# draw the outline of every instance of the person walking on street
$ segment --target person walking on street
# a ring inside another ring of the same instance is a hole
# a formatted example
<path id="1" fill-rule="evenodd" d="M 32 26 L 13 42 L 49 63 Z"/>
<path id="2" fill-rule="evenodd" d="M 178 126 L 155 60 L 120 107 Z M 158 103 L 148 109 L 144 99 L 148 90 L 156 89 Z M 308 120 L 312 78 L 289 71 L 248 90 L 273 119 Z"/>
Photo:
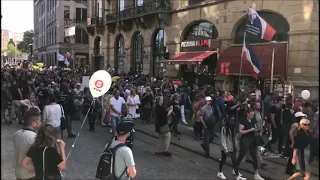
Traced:
<path id="1" fill-rule="evenodd" d="M 205 99 L 206 103 L 200 110 L 199 112 L 200 120 L 201 121 L 204 128 L 204 139 L 202 144 L 201 145 L 202 149 L 204 150 L 205 154 L 206 157 L 210 157 L 210 142 L 212 141 L 214 132 L 214 126 L 216 119 L 214 116 L 214 109 L 212 105 L 211 106 L 212 100 L 213 99 L 209 96 L 208 95 Z"/>
<path id="2" fill-rule="evenodd" d="M 237 159 L 237 165 L 235 169 L 234 168 L 236 176 L 237 174 L 237 179 L 242 176 L 238 173 L 238 168 L 243 158 L 244 158 L 248 151 L 249 151 L 250 154 L 252 158 L 254 171 L 254 175 L 253 179 L 256 180 L 265 180 L 259 175 L 258 171 L 257 150 L 257 146 L 255 140 L 255 135 L 259 130 L 260 129 L 256 128 L 254 123 L 252 120 L 254 116 L 254 111 L 253 109 L 250 109 L 246 110 L 246 117 L 245 119 L 241 119 L 239 123 L 239 133 L 241 136 L 239 142 L 240 150 L 239 155 Z"/>
<path id="3" fill-rule="evenodd" d="M 236 154 L 237 150 L 236 143 L 236 137 L 235 124 L 234 117 L 232 117 L 228 119 L 224 125 L 221 130 L 220 138 L 221 146 L 221 158 L 219 164 L 219 171 L 217 175 L 220 179 L 227 179 L 222 171 L 222 169 L 227 157 L 229 156 L 231 159 L 233 166 L 234 169 L 236 169 Z M 247 178 L 242 178 L 242 176 L 238 171 L 239 177 L 237 177 L 237 180 L 244 180 Z M 235 171 L 233 169 L 232 174 L 235 175 Z"/>

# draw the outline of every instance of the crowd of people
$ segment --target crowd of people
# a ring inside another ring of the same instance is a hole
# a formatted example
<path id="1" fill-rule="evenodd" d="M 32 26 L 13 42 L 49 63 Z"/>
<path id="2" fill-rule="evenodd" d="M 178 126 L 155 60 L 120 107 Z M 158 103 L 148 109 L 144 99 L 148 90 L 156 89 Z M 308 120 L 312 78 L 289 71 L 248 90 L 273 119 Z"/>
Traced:
<path id="1" fill-rule="evenodd" d="M 175 81 L 169 78 L 153 77 L 143 75 L 125 74 L 117 76 L 106 94 L 97 99 L 92 98 L 88 87 L 83 87 L 81 80 L 83 73 L 74 71 L 66 71 L 61 69 L 38 71 L 14 68 L 1 68 L 1 122 L 12 126 L 14 122 L 24 127 L 15 134 L 14 140 L 16 159 L 16 173 L 17 179 L 41 179 L 45 176 L 56 179 L 60 175 L 59 170 L 66 167 L 65 145 L 63 132 L 67 130 L 67 138 L 75 138 L 72 127 L 72 121 L 76 121 L 87 115 L 88 127 L 89 131 L 94 132 L 96 121 L 109 128 L 112 135 L 118 137 L 117 142 L 110 144 L 113 148 L 119 143 L 123 143 L 132 130 L 118 124 L 124 116 L 129 116 L 135 121 L 140 121 L 147 124 L 155 123 L 155 130 L 159 135 L 155 155 L 164 156 L 173 155 L 168 151 L 171 137 L 181 140 L 178 123 L 192 124 L 194 131 L 194 139 L 201 142 L 205 157 L 210 157 L 210 144 L 214 138 L 220 137 L 221 151 L 221 159 L 217 176 L 222 179 L 226 179 L 222 169 L 227 157 L 231 158 L 234 169 L 232 173 L 240 180 L 247 179 L 239 173 L 238 168 L 244 157 L 253 163 L 254 172 L 254 179 L 262 180 L 257 170 L 268 166 L 260 157 L 268 152 L 277 153 L 281 157 L 289 157 L 286 172 L 293 179 L 298 176 L 304 176 L 306 180 L 310 178 L 309 163 L 319 155 L 319 111 L 318 106 L 304 100 L 290 96 L 284 98 L 269 92 L 262 92 L 256 88 L 250 94 L 241 92 L 238 96 L 208 84 L 191 83 L 183 80 Z M 136 175 L 132 153 L 130 148 L 121 150 L 129 152 L 129 156 L 118 157 L 119 162 L 116 161 L 116 176 L 120 176 L 121 172 L 128 171 L 125 175 L 127 179 Z M 269 136 L 269 142 L 264 142 L 264 135 Z M 277 142 L 277 152 L 272 148 Z M 129 168 L 124 162 L 130 162 Z M 235 152 L 239 151 L 238 158 Z"/>

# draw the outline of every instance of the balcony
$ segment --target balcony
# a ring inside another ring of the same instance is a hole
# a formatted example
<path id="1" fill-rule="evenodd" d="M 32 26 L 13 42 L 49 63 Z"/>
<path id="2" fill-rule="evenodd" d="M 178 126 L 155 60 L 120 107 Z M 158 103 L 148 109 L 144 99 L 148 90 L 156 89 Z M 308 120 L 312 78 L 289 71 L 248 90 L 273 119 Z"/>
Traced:
<path id="1" fill-rule="evenodd" d="M 104 33 L 104 29 L 105 25 L 104 21 L 102 17 L 95 16 L 91 17 L 88 17 L 87 20 L 87 24 L 86 28 L 89 34 L 93 36 L 95 32 L 102 34 Z"/>
<path id="2" fill-rule="evenodd" d="M 150 15 L 161 13 L 168 13 L 171 11 L 170 2 L 169 0 L 158 0 L 160 1 L 149 3 L 145 3 L 141 6 L 130 8 L 124 10 L 120 12 L 110 12 L 106 14 L 106 24 L 117 23 L 115 22 L 121 21 L 132 20 L 130 19 L 138 18 Z"/>
<path id="3" fill-rule="evenodd" d="M 86 20 L 70 19 L 64 19 L 64 27 L 66 28 L 75 26 L 76 27 L 83 27 L 87 25 Z"/>

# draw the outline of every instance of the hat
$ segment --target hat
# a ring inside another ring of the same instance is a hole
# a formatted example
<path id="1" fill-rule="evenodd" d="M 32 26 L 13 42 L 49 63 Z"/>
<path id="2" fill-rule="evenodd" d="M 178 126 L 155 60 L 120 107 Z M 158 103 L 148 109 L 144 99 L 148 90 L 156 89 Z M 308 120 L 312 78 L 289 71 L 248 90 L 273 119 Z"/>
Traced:
<path id="1" fill-rule="evenodd" d="M 254 93 L 249 94 L 252 96 L 253 96 L 257 95 Z"/>
<path id="2" fill-rule="evenodd" d="M 204 99 L 207 101 L 212 101 L 212 98 L 209 96 L 208 96 Z"/>
<path id="3" fill-rule="evenodd" d="M 124 135 L 128 133 L 132 130 L 133 126 L 133 125 L 132 123 L 120 122 L 117 126 L 117 133 L 120 135 Z"/>
<path id="4" fill-rule="evenodd" d="M 301 112 L 296 112 L 295 115 L 296 119 L 298 117 L 303 117 L 307 116 L 307 115 Z"/>

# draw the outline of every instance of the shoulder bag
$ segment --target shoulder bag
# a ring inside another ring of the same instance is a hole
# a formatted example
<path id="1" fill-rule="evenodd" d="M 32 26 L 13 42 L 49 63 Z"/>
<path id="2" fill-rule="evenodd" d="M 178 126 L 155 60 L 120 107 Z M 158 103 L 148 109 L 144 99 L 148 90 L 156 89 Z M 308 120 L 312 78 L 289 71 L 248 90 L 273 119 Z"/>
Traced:
<path id="1" fill-rule="evenodd" d="M 61 109 L 61 115 L 62 113 L 60 120 L 61 121 L 60 124 L 60 130 L 65 130 L 68 126 L 67 121 L 65 116 L 63 107 L 59 104 L 59 105 Z"/>

